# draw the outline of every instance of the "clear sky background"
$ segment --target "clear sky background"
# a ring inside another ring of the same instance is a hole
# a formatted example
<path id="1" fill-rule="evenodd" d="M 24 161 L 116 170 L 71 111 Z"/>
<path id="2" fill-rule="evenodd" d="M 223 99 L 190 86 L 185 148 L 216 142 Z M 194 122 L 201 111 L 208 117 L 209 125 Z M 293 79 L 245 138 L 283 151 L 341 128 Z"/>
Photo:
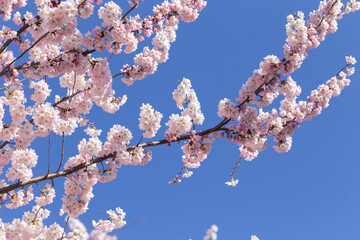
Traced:
<path id="1" fill-rule="evenodd" d="M 147 166 L 137 167 L 126 166 L 119 169 L 117 179 L 109 183 L 95 185 L 95 198 L 89 203 L 90 210 L 79 218 L 86 226 L 91 227 L 91 219 L 107 218 L 106 210 L 121 207 L 127 213 L 128 228 L 115 232 L 120 240 L 136 240 L 201 239 L 212 224 L 219 226 L 218 239 L 236 239 L 249 240 L 251 235 L 257 235 L 260 240 L 337 240 L 341 239 L 360 240 L 360 154 L 359 139 L 360 131 L 359 116 L 360 66 L 357 69 L 350 86 L 345 89 L 340 96 L 331 100 L 329 108 L 309 122 L 304 122 L 294 135 L 292 148 L 288 153 L 278 154 L 272 148 L 272 138 L 269 142 L 269 147 L 251 162 L 242 161 L 235 176 L 240 182 L 235 188 L 225 185 L 239 156 L 238 146 L 220 139 L 216 141 L 210 154 L 191 178 L 183 180 L 180 184 L 172 185 L 167 184 L 182 167 L 180 145 L 152 147 L 153 159 Z M 114 124 L 124 125 L 132 131 L 135 136 L 131 144 L 136 144 L 142 134 L 138 127 L 139 108 L 142 103 L 149 103 L 158 111 L 163 113 L 162 127 L 154 139 L 162 139 L 170 113 L 180 113 L 172 96 L 172 92 L 183 77 L 191 79 L 205 116 L 205 123 L 196 130 L 202 130 L 212 127 L 222 120 L 217 115 L 218 102 L 225 97 L 234 100 L 238 97 L 238 91 L 266 55 L 272 54 L 283 57 L 282 48 L 286 38 L 285 27 L 287 15 L 302 10 L 306 16 L 318 7 L 318 1 L 309 0 L 297 1 L 282 0 L 272 1 L 261 0 L 255 1 L 211 0 L 196 21 L 189 24 L 181 22 L 177 35 L 177 41 L 171 45 L 169 61 L 158 66 L 157 73 L 128 87 L 116 78 L 114 85 L 118 94 L 127 94 L 128 101 L 117 114 L 111 115 L 96 109 L 89 117 L 97 127 L 104 129 L 100 139 L 105 139 L 107 130 Z M 329 35 L 319 48 L 311 50 L 301 68 L 291 75 L 302 87 L 300 99 L 305 100 L 312 90 L 329 79 L 345 65 L 345 56 L 353 55 L 360 63 L 360 14 L 348 14 L 339 23 L 339 31 Z M 79 135 L 66 139 L 65 158 L 77 154 L 77 144 L 85 135 L 78 129 Z M 112 75 L 118 73 L 123 64 L 132 62 L 132 57 L 121 54 L 111 60 Z M 146 0 L 132 13 L 139 13 L 142 17 L 151 13 L 151 6 L 162 2 Z M 36 141 L 35 149 L 43 154 L 38 164 L 47 162 L 47 139 Z M 2 208 L 0 217 L 8 221 L 14 217 L 20 217 L 20 211 L 13 212 Z M 54 162 L 59 161 L 60 140 L 54 137 L 52 148 Z M 56 216 L 59 210 L 55 210 L 47 223 L 58 222 L 64 226 L 64 219 Z M 57 196 L 63 196 L 62 180 L 56 180 Z M 79 21 L 86 28 L 92 28 L 96 21 Z M 129 5 L 123 0 L 118 1 L 125 12 Z M 57 199 L 52 209 L 60 208 L 61 200 Z M 45 170 L 39 167 L 36 172 L 43 175 Z M 104 53 L 92 56 L 110 56 Z"/>

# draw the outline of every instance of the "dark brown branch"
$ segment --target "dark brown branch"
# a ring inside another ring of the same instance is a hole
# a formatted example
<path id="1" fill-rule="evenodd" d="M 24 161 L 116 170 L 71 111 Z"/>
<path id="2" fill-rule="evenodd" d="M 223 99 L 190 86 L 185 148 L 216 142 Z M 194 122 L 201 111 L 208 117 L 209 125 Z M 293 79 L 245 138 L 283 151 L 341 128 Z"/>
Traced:
<path id="1" fill-rule="evenodd" d="M 16 183 L 0 189 L 0 194 L 8 193 L 9 192 L 25 186 L 44 181 L 49 180 L 51 180 L 59 177 L 63 177 L 67 175 L 71 174 L 82 169 L 84 169 L 91 165 L 105 160 L 111 158 L 115 156 L 113 152 L 112 154 L 107 155 L 100 158 L 94 159 L 86 163 L 80 164 L 77 166 L 70 169 L 64 170 L 65 171 L 55 172 L 50 174 L 32 178 L 32 179 L 26 182 L 21 183 L 21 182 Z"/>
<path id="2" fill-rule="evenodd" d="M 66 97 L 60 98 L 62 99 L 52 105 L 54 107 L 55 107 L 65 101 L 69 99 L 71 99 L 78 94 L 82 92 L 84 91 L 76 91 L 78 92 L 76 92 L 69 96 L 64 96 Z M 91 88 L 87 88 L 89 89 L 83 90 L 86 91 L 90 89 Z"/>
<path id="3" fill-rule="evenodd" d="M 123 75 L 123 73 L 119 73 L 112 76 L 112 78 L 114 78 L 120 75 Z"/>
<path id="4" fill-rule="evenodd" d="M 34 68 L 39 66 L 41 64 L 38 62 L 34 62 L 30 63 L 30 65 L 26 64 L 26 63 L 19 66 L 15 67 L 16 70 L 22 70 L 34 67 Z M 0 74 L 0 78 L 1 77 L 7 74 L 9 70 L 8 70 L 4 71 L 4 72 Z"/>
<path id="5" fill-rule="evenodd" d="M 92 159 L 88 162 L 80 164 L 72 168 L 63 171 L 59 171 L 49 174 L 44 175 L 37 177 L 35 177 L 30 180 L 26 182 L 19 182 L 0 189 L 0 194 L 6 193 L 19 188 L 36 183 L 61 177 L 71 174 L 82 169 L 86 169 L 89 166 L 93 164 L 99 163 L 105 160 L 116 157 L 116 152 L 94 159 Z M 127 151 L 131 151 L 138 147 L 144 147 L 142 148 L 151 147 L 170 143 L 165 139 L 157 141 L 149 142 L 131 146 L 127 147 Z M 203 136 L 207 135 L 214 132 L 218 131 L 231 120 L 229 119 L 223 119 L 219 124 L 214 127 L 198 133 L 198 135 Z M 186 140 L 190 139 L 190 135 L 184 135 L 177 138 L 177 142 Z"/>
<path id="6" fill-rule="evenodd" d="M 138 5 L 137 2 L 132 8 L 127 11 L 121 19 L 123 21 L 129 13 L 135 9 Z"/>
<path id="7" fill-rule="evenodd" d="M 30 50 L 34 47 L 43 39 L 51 32 L 48 32 L 46 33 L 39 38 L 34 44 L 27 49 L 19 56 L 10 63 L 0 72 L 0 76 L 3 76 L 4 72 L 14 63 L 23 56 Z"/>
<path id="8" fill-rule="evenodd" d="M 328 15 L 338 1 L 339 0 L 335 0 L 334 2 L 328 11 L 322 18 L 320 22 L 316 27 L 316 29 L 320 27 L 322 23 L 326 16 L 328 16 Z"/>
<path id="9" fill-rule="evenodd" d="M 2 145 L 1 144 L 0 149 L 3 149 L 6 145 L 10 143 L 9 141 L 4 141 Z"/>
<path id="10" fill-rule="evenodd" d="M 13 41 L 17 38 L 12 38 L 14 39 L 10 39 L 5 42 L 4 45 L 1 46 L 0 51 L 0 55 Z M 25 24 L 24 26 L 20 28 L 17 32 L 17 37 L 29 27 L 31 26 L 29 24 Z"/>

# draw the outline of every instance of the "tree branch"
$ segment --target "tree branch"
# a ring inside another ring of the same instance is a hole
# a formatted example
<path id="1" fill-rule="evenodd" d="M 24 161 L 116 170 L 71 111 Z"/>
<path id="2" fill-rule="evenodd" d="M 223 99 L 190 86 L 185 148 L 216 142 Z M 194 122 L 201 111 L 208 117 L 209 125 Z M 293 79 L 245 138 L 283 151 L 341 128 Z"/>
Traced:
<path id="1" fill-rule="evenodd" d="M 48 174 L 33 178 L 26 182 L 21 183 L 19 182 L 0 189 L 0 194 L 8 193 L 9 192 L 32 184 L 48 180 L 52 180 L 56 178 L 65 176 L 73 173 L 82 169 L 84 169 L 93 164 L 99 163 L 105 160 L 110 159 L 116 157 L 116 152 L 94 159 L 92 159 L 88 162 L 80 164 L 72 168 L 62 171 L 58 171 L 51 174 Z M 173 143 L 168 141 L 167 139 L 163 139 L 157 141 L 147 142 L 140 144 L 134 145 L 127 147 L 127 151 L 133 151 L 136 147 L 140 147 L 144 148 Z M 200 136 L 204 136 L 218 131 L 222 131 L 224 126 L 229 123 L 231 119 L 224 118 L 222 121 L 215 126 L 209 129 L 196 133 Z M 184 135 L 177 138 L 174 142 L 178 142 L 190 139 L 190 135 Z M 261 94 L 261 89 L 267 82 L 258 87 L 255 91 L 256 95 Z M 249 102 L 249 96 L 243 101 L 238 106 L 239 110 L 244 104 Z M 273 80 L 271 79 L 269 82 Z"/>
<path id="2" fill-rule="evenodd" d="M 50 32 L 47 32 L 39 38 L 34 44 L 27 49 L 19 56 L 10 63 L 0 72 L 0 76 L 3 76 L 4 72 L 14 63 L 23 56 L 30 50 L 38 44 L 41 40 L 47 36 Z"/>
<path id="3" fill-rule="evenodd" d="M 334 2 L 328 11 L 322 18 L 320 22 L 316 27 L 316 29 L 320 27 L 322 23 L 326 16 L 328 16 L 328 15 L 338 1 L 339 0 L 335 0 Z"/>
<path id="4" fill-rule="evenodd" d="M 86 168 L 93 164 L 99 163 L 105 160 L 110 159 L 116 157 L 116 152 L 94 159 L 92 159 L 88 162 L 80 164 L 72 168 L 63 171 L 59 171 L 49 174 L 44 175 L 37 177 L 35 177 L 28 181 L 24 182 L 19 182 L 0 189 L 0 194 L 4 194 L 17 189 L 22 188 L 28 185 L 54 179 L 59 177 L 63 177 L 65 176 Z M 170 143 L 165 139 L 156 141 L 143 143 L 141 144 L 130 146 L 127 149 L 127 151 L 131 151 L 138 147 L 143 147 L 143 148 L 156 146 Z M 230 122 L 230 119 L 223 119 L 219 124 L 214 127 L 198 133 L 198 135 L 203 136 L 217 131 L 229 122 Z M 190 139 L 190 135 L 184 135 L 177 138 L 177 142 L 186 140 Z"/>
<path id="5" fill-rule="evenodd" d="M 15 38 L 13 38 L 8 40 L 1 46 L 0 51 L 0 55 L 13 41 L 14 39 L 15 41 Z M 31 26 L 29 24 L 25 24 L 24 26 L 20 28 L 17 32 L 17 37 L 29 27 Z"/>

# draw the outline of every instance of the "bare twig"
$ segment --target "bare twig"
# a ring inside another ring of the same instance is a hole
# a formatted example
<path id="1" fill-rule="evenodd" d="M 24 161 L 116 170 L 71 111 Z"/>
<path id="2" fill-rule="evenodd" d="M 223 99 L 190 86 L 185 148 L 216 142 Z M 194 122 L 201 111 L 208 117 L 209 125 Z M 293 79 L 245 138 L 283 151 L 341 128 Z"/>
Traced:
<path id="1" fill-rule="evenodd" d="M 138 146 L 141 142 L 143 138 L 143 135 L 142 135 L 139 141 L 136 146 Z"/>
<path id="2" fill-rule="evenodd" d="M 112 76 L 112 78 L 114 78 L 121 75 L 124 75 L 124 73 L 119 73 Z"/>
<path id="3" fill-rule="evenodd" d="M 50 140 L 51 131 L 49 131 L 48 144 L 49 144 L 48 151 L 48 167 L 47 176 L 50 172 L 50 164 L 51 160 L 50 153 L 51 139 Z"/>
<path id="4" fill-rule="evenodd" d="M 136 2 L 135 5 L 124 14 L 126 15 L 122 15 L 124 16 L 120 19 L 123 21 L 129 13 L 135 9 L 138 5 Z"/>
<path id="5" fill-rule="evenodd" d="M 64 238 L 64 234 L 65 234 L 68 223 L 70 216 L 68 216 L 66 222 L 64 229 L 64 230 L 60 239 L 62 240 Z"/>
<path id="6" fill-rule="evenodd" d="M 65 136 L 63 132 L 62 137 L 62 143 L 61 154 L 61 158 L 59 166 L 57 170 L 57 172 L 59 172 L 62 165 L 64 153 L 64 144 Z"/>
<path id="7" fill-rule="evenodd" d="M 116 230 L 115 233 L 116 236 L 117 234 L 118 236 L 119 232 L 124 231 L 138 224 L 145 222 L 147 220 L 144 218 L 142 219 L 141 219 L 132 223 L 128 224 L 121 228 Z"/>
<path id="8" fill-rule="evenodd" d="M 238 167 L 240 163 L 241 157 L 240 157 L 238 161 L 236 163 L 235 168 L 234 166 L 233 171 L 230 175 L 230 176 L 232 180 L 234 175 L 235 175 L 237 168 Z"/>
<path id="9" fill-rule="evenodd" d="M 113 55 L 114 55 L 114 53 L 110 53 L 112 54 L 110 55 L 108 63 L 110 63 L 111 60 Z"/>

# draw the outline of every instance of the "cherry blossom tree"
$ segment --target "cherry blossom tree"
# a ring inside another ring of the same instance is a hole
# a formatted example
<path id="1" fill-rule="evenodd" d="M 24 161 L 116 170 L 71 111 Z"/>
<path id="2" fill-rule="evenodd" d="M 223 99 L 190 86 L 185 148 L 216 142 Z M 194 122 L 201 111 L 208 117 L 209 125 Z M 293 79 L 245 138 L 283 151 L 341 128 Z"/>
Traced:
<path id="1" fill-rule="evenodd" d="M 299 69 L 311 50 L 318 47 L 330 33 L 338 31 L 338 23 L 343 17 L 360 9 L 360 3 L 353 0 L 343 3 L 339 0 L 322 1 L 317 8 L 306 17 L 301 11 L 288 15 L 283 56 L 267 55 L 240 88 L 236 99 L 226 98 L 219 101 L 217 114 L 220 120 L 209 128 L 201 128 L 205 118 L 194 87 L 189 78 L 180 79 L 172 94 L 173 99 L 178 111 L 166 116 L 145 100 L 139 110 L 138 126 L 142 133 L 138 137 L 126 127 L 116 123 L 109 129 L 101 129 L 92 122 L 90 116 L 94 111 L 112 114 L 121 112 L 121 108 L 127 101 L 127 96 L 114 87 L 116 81 L 122 81 L 124 86 L 139 84 L 141 80 L 152 74 L 171 57 L 170 45 L 176 40 L 177 30 L 185 23 L 194 22 L 206 8 L 207 2 L 202 0 L 179 0 L 165 1 L 153 8 L 153 13 L 143 18 L 133 12 L 144 3 L 137 0 L 121 5 L 112 1 L 73 0 L 59 1 L 37 0 L 34 6 L 24 0 L 1 1 L 0 7 L 3 25 L 0 35 L 0 75 L 3 79 L 2 94 L 0 98 L 0 175 L 0 203 L 2 208 L 15 209 L 30 205 L 30 211 L 24 211 L 22 218 L 15 218 L 10 222 L 3 222 L 0 218 L 0 239 L 116 239 L 108 234 L 115 229 L 121 229 L 126 223 L 124 210 L 119 207 L 108 210 L 106 219 L 94 219 L 88 230 L 77 218 L 89 210 L 89 203 L 94 196 L 93 191 L 95 185 L 116 180 L 119 168 L 125 165 L 135 166 L 149 164 L 157 145 L 167 145 L 172 148 L 181 143 L 183 165 L 169 183 L 174 184 L 193 175 L 210 153 L 214 141 L 227 141 L 235 144 L 239 150 L 239 155 L 229 179 L 224 184 L 235 187 L 238 183 L 236 175 L 240 162 L 253 160 L 270 144 L 275 151 L 281 153 L 289 151 L 292 145 L 294 132 L 303 122 L 311 120 L 329 106 L 330 99 L 339 95 L 344 88 L 350 84 L 349 76 L 354 75 L 356 59 L 346 55 L 344 63 L 333 76 L 313 90 L 305 100 L 298 100 L 302 88 L 290 74 Z M 58 212 L 66 219 L 64 224 L 58 223 L 44 224 L 50 215 L 49 207 L 56 198 L 61 198 L 62 205 Z M 134 60 L 116 69 L 110 69 L 110 62 L 117 55 L 130 55 Z M 99 23 L 86 32 L 77 23 L 97 15 Z M 69 140 L 77 151 L 77 155 L 67 156 L 64 142 Z M 204 239 L 216 239 L 217 226 L 213 225 Z M 166 128 L 163 138 L 157 134 L 162 124 Z M 88 135 L 77 142 L 72 139 L 84 132 Z M 35 144 L 40 138 L 48 142 L 47 146 Z M 64 196 L 57 195 L 56 190 L 61 186 L 64 190 Z M 54 148 L 60 149 L 60 157 L 51 153 Z M 274 101 L 280 101 L 279 107 L 275 106 Z M 46 148 L 47 154 L 38 153 Z"/>

